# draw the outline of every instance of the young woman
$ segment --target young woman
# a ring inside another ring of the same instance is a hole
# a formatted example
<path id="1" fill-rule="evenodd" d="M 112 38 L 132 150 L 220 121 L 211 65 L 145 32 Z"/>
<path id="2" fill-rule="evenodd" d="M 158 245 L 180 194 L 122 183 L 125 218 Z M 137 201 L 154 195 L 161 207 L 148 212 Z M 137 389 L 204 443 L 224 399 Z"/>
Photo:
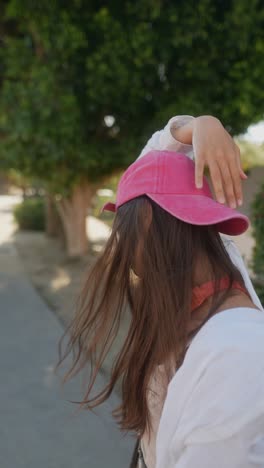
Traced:
<path id="1" fill-rule="evenodd" d="M 90 273 L 81 295 L 75 317 L 64 334 L 71 334 L 65 354 L 58 364 L 73 350 L 77 349 L 74 362 L 64 381 L 74 375 L 89 362 L 91 366 L 90 381 L 82 403 L 90 409 L 107 399 L 117 383 L 122 385 L 122 403 L 114 413 L 122 430 L 131 431 L 138 434 L 139 446 L 133 461 L 134 466 L 153 468 L 210 468 L 249 468 L 264 465 L 264 314 L 241 257 L 233 242 L 219 233 L 238 235 L 247 229 L 249 219 L 224 204 L 224 197 L 232 207 L 242 199 L 240 178 L 244 178 L 238 150 L 233 141 L 216 118 L 182 116 L 171 119 L 163 131 L 155 133 L 136 161 L 124 173 L 119 183 L 116 203 L 103 207 L 116 212 L 111 235 L 103 251 Z M 127 304 L 132 315 L 127 336 L 115 360 L 107 386 L 99 395 L 91 397 L 94 381 L 108 351 L 117 335 L 124 311 Z M 209 167 L 213 187 L 218 201 L 214 200 L 207 180 L 203 175 L 205 166 Z"/>

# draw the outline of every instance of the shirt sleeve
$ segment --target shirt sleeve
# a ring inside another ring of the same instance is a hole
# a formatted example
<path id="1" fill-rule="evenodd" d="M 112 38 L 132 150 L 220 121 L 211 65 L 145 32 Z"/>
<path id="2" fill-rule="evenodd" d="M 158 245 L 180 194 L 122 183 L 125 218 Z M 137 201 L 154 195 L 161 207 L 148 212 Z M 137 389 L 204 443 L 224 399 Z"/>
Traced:
<path id="1" fill-rule="evenodd" d="M 234 343 L 229 350 L 220 352 L 201 375 L 189 397 L 186 402 L 185 407 L 170 444 L 172 463 L 172 468 L 205 468 L 213 466 L 217 468 L 248 468 L 256 466 L 264 466 L 264 365 L 262 357 L 261 345 L 259 345 L 259 351 L 247 349 L 243 351 Z M 254 451 L 254 441 L 255 437 L 260 437 L 259 448 L 262 452 L 262 465 L 253 464 L 254 458 L 256 464 L 257 455 Z"/>
<path id="2" fill-rule="evenodd" d="M 174 138 L 171 132 L 172 128 L 179 128 L 185 125 L 191 121 L 195 117 L 187 115 L 182 115 L 178 116 L 175 116 L 170 119 L 166 125 L 163 130 L 159 130 L 154 133 L 145 146 L 137 159 L 143 156 L 147 153 L 152 150 L 167 150 L 176 151 L 185 154 L 192 159 L 194 159 L 193 149 L 193 145 L 184 144 Z"/>
<path id="3" fill-rule="evenodd" d="M 219 354 L 204 372 L 187 402 L 186 409 L 183 413 L 180 426 L 181 436 L 184 437 L 185 444 L 190 444 L 203 443 L 226 438 L 239 431 L 260 413 L 264 415 L 264 364 L 260 358 L 264 352 L 257 353 L 248 351 L 241 351 L 235 345 L 227 351 L 219 352 Z"/>
<path id="4" fill-rule="evenodd" d="M 263 421 L 257 420 L 245 426 L 240 433 L 223 440 L 200 445 L 191 445 L 187 446 L 175 466 L 175 468 L 224 468 L 264 468 L 264 432 Z"/>

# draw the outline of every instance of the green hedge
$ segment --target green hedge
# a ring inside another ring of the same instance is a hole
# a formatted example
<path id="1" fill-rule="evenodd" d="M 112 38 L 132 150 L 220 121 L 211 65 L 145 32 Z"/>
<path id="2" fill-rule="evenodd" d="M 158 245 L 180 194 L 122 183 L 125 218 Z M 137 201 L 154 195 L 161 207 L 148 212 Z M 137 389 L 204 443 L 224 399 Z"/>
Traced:
<path id="1" fill-rule="evenodd" d="M 30 198 L 24 200 L 21 204 L 17 205 L 14 209 L 14 216 L 16 221 L 18 225 L 21 230 L 28 230 L 43 231 L 45 228 L 45 206 L 44 199 L 40 197 Z"/>
<path id="2" fill-rule="evenodd" d="M 253 235 L 255 239 L 255 246 L 253 252 L 253 261 L 252 263 L 253 269 L 257 277 L 256 281 L 256 285 L 257 291 L 262 302 L 264 305 L 264 183 L 260 190 L 257 194 L 253 202 L 252 207 L 252 217 Z"/>

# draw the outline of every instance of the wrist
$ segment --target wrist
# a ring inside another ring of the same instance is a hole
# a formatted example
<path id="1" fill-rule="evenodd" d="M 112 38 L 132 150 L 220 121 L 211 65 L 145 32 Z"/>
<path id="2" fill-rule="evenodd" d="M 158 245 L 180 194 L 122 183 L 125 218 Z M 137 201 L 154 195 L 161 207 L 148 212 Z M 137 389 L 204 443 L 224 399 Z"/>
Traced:
<path id="1" fill-rule="evenodd" d="M 199 116 L 194 119 L 196 122 L 197 123 L 199 121 L 211 123 L 216 123 L 221 124 L 220 120 L 218 118 L 211 115 L 203 115 Z"/>
<path id="2" fill-rule="evenodd" d="M 195 119 L 196 118 L 191 118 L 190 120 L 182 125 L 172 126 L 170 130 L 173 137 L 178 141 L 183 144 L 192 145 L 192 138 Z"/>

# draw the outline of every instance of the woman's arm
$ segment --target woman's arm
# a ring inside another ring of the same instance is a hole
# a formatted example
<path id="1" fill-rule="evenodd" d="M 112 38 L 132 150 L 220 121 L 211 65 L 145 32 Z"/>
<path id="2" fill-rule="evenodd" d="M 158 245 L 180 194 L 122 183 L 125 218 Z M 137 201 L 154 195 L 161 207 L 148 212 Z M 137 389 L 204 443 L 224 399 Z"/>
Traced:
<path id="1" fill-rule="evenodd" d="M 201 116 L 196 118 L 187 115 L 173 117 L 168 123 L 163 130 L 154 133 L 142 151 L 139 157 L 141 157 L 149 151 L 153 149 L 162 150 L 171 150 L 184 153 L 195 160 L 195 181 L 198 188 L 202 186 L 203 175 L 205 167 L 208 165 L 213 186 L 217 200 L 221 203 L 227 201 L 232 208 L 242 204 L 243 195 L 242 197 L 241 179 L 248 178 L 241 168 L 240 152 L 238 147 L 230 135 L 224 128 L 219 120 L 212 116 Z"/>
<path id="2" fill-rule="evenodd" d="M 202 186 L 202 180 L 205 166 L 208 166 L 217 200 L 222 204 L 227 200 L 229 204 L 232 208 L 242 204 L 242 197 L 241 178 L 246 178 L 241 165 L 240 152 L 237 145 L 218 119 L 212 116 L 200 116 L 193 120 L 183 127 L 172 129 L 173 136 L 184 143 L 192 143 L 194 150 L 196 166 L 195 176 L 196 184 L 198 188 Z"/>
<path id="3" fill-rule="evenodd" d="M 175 116 L 170 119 L 164 128 L 164 129 L 156 131 L 147 142 L 145 146 L 142 150 L 138 158 L 139 159 L 147 153 L 152 150 L 170 150 L 186 154 L 186 155 L 192 159 L 194 159 L 192 141 L 186 144 L 176 137 L 174 133 L 176 129 L 185 127 L 196 118 L 188 115 L 181 115 L 179 116 Z"/>

